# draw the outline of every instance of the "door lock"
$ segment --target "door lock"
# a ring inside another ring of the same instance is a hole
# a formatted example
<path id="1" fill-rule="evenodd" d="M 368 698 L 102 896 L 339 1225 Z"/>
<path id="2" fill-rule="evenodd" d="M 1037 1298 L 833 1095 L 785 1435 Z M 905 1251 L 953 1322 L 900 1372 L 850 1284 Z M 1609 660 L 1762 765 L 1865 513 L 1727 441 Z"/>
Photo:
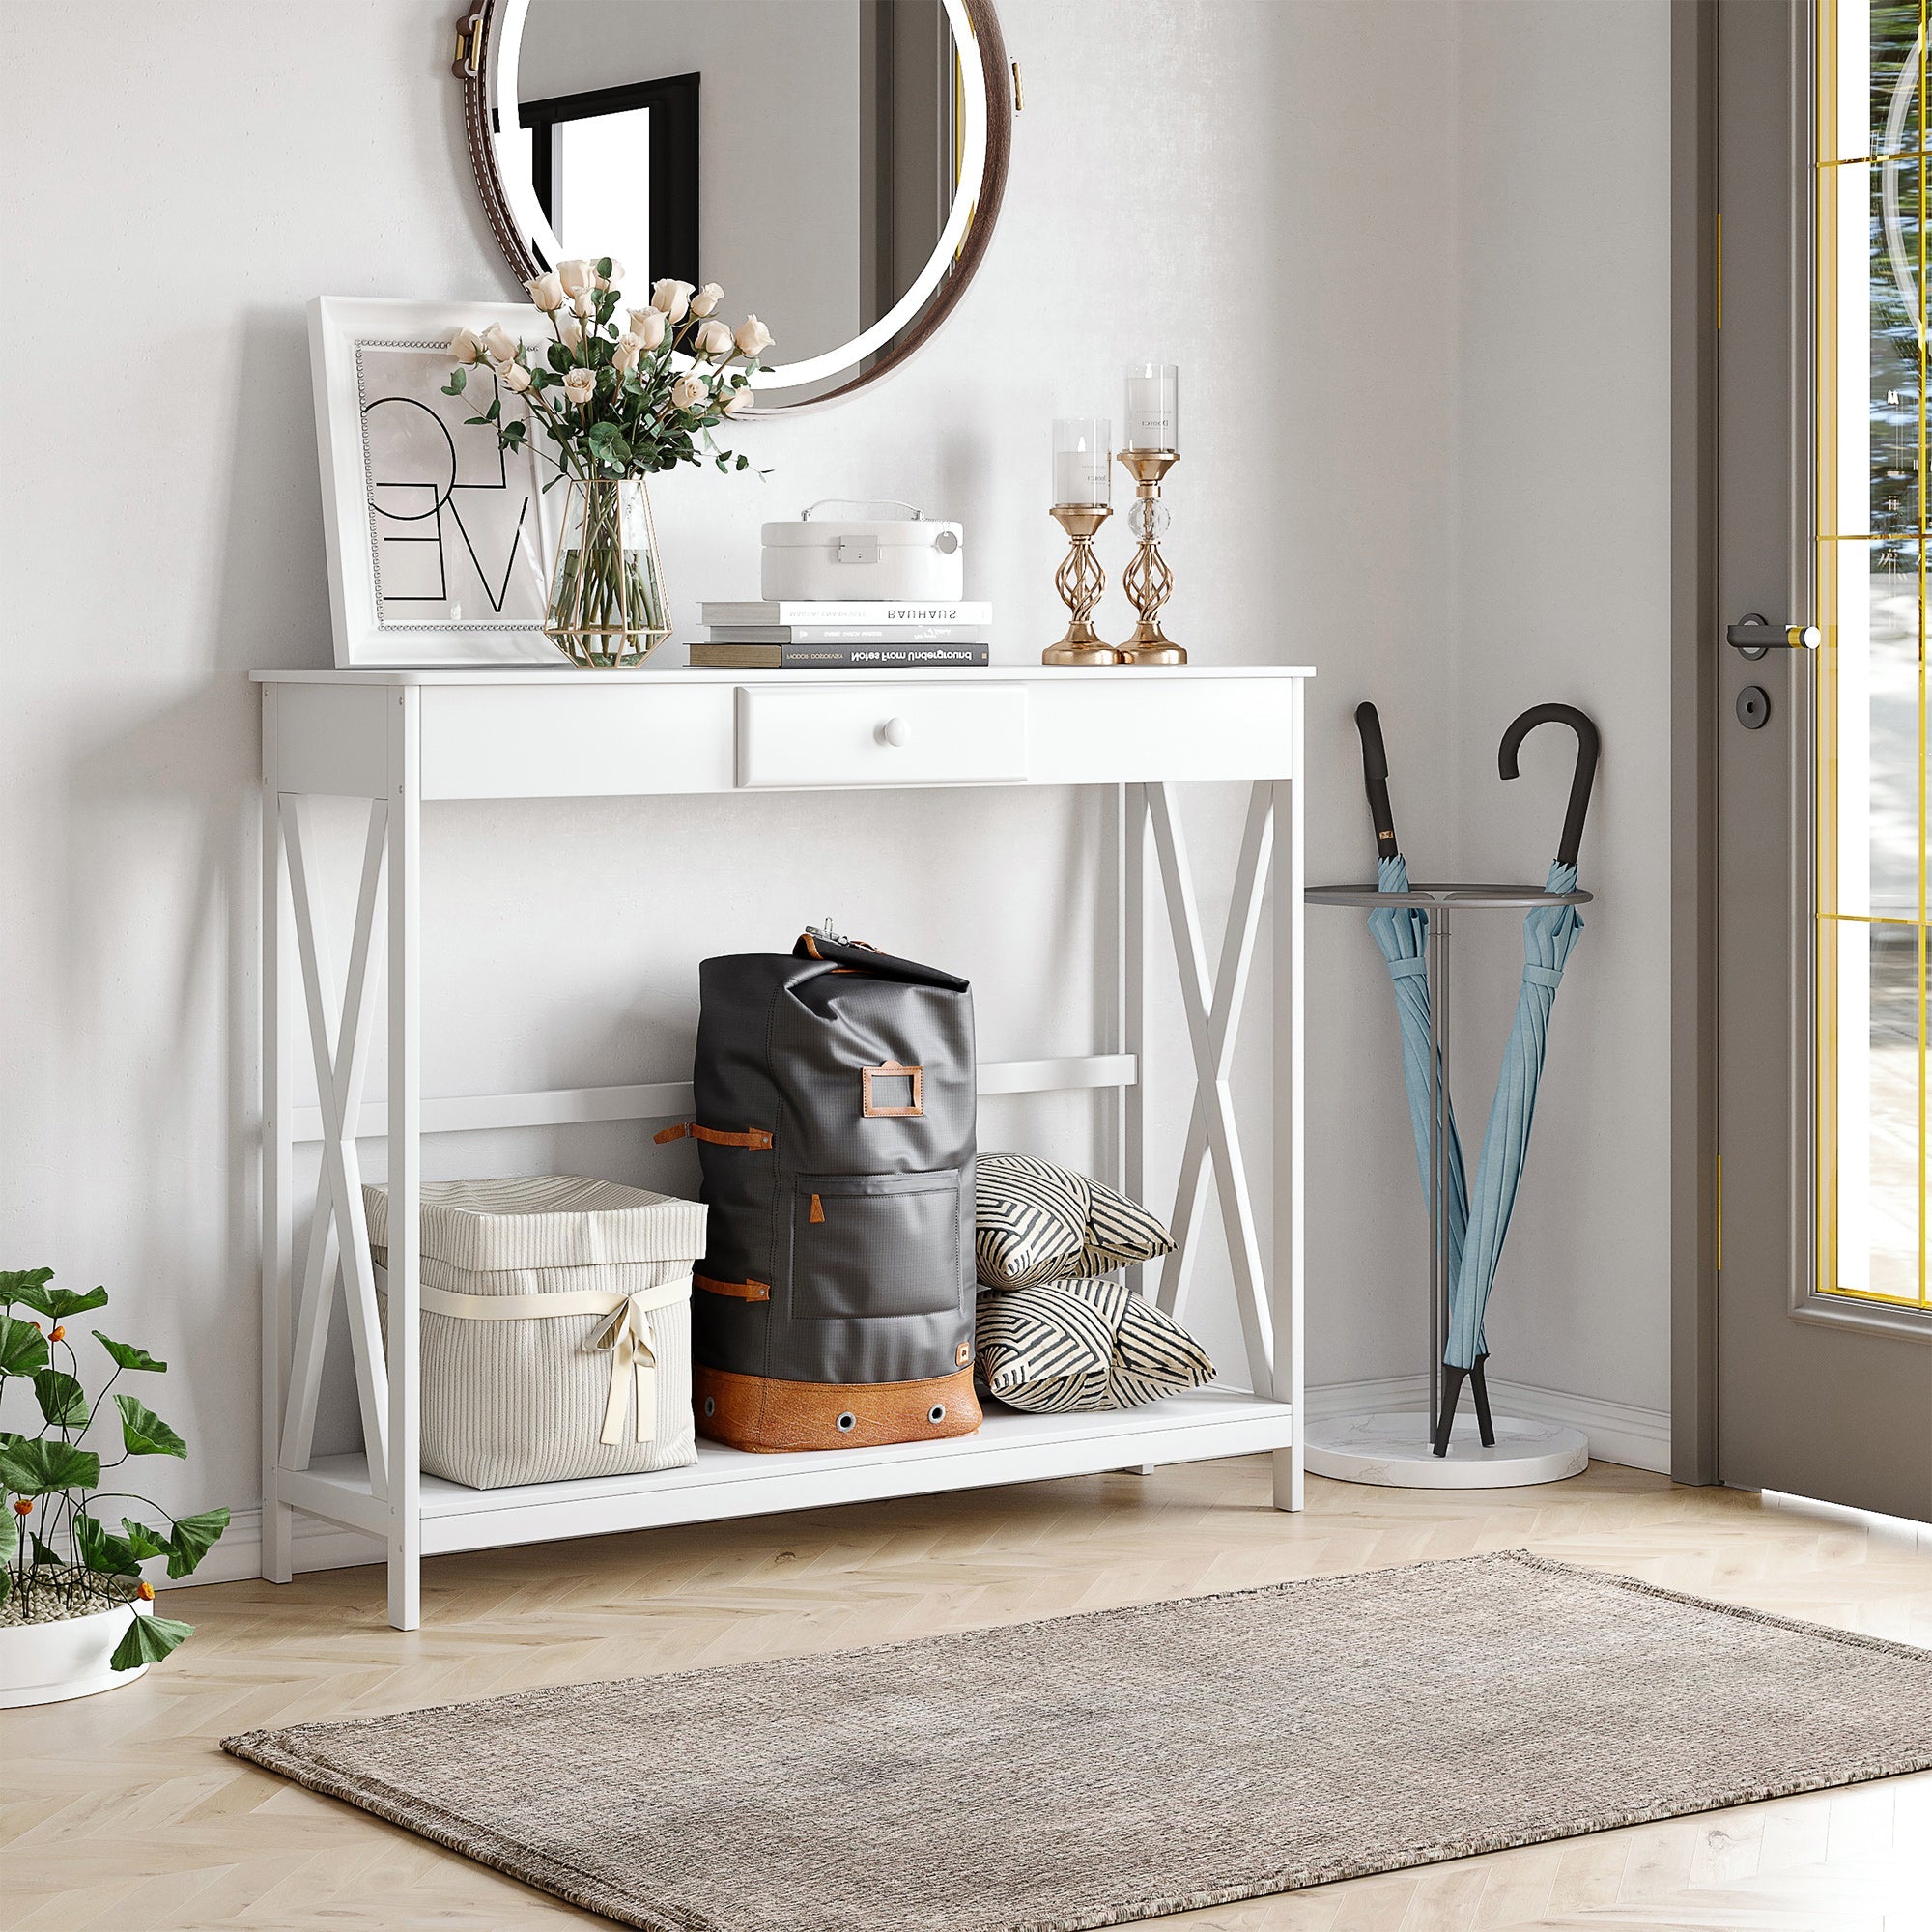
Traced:
<path id="1" fill-rule="evenodd" d="M 1771 648 L 1817 649 L 1822 641 L 1822 633 L 1817 626 L 1774 626 L 1758 613 L 1747 613 L 1743 619 L 1728 625 L 1725 641 L 1748 660 L 1762 659 Z"/>

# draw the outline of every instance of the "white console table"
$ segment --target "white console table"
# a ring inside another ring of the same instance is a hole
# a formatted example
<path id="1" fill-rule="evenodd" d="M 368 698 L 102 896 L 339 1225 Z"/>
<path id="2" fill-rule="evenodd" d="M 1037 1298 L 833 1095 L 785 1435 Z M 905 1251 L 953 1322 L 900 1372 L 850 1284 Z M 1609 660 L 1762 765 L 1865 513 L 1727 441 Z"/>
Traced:
<path id="1" fill-rule="evenodd" d="M 263 1576 L 290 1580 L 296 1509 L 385 1541 L 390 1622 L 417 1627 L 422 1555 L 1272 1450 L 1276 1507 L 1302 1507 L 1302 695 L 1307 668 L 1068 669 L 1002 667 L 965 673 L 582 672 L 569 668 L 259 672 L 264 689 Z M 1196 1079 L 1159 1303 L 1183 1311 L 1205 1188 L 1211 1172 L 1232 1258 L 1252 1393 L 1218 1386 L 1121 1414 L 1026 1415 L 993 1408 L 978 1434 L 951 1440 L 816 1454 L 749 1455 L 701 1441 L 696 1466 L 652 1474 L 479 1492 L 422 1475 L 419 1465 L 419 1143 L 424 1133 L 689 1116 L 688 1081 L 425 1099 L 420 1091 L 421 810 L 436 801 L 974 785 L 1107 785 L 1117 792 L 1122 856 L 1118 1037 L 1086 1057 L 980 1063 L 980 1091 L 1119 1090 L 1122 1187 L 1144 1194 L 1142 1055 L 1151 849 L 1187 1017 Z M 1273 916 L 1272 1256 L 1264 1261 L 1236 1124 L 1232 1079 L 1236 1036 L 1265 903 Z M 1227 934 L 1210 964 L 1172 785 L 1194 781 L 1241 781 L 1251 787 Z M 315 795 L 371 801 L 350 951 L 340 975 L 330 955 L 307 817 Z M 315 1456 L 311 1448 L 330 1312 L 338 1285 L 346 1298 L 366 1455 Z M 359 1138 L 386 1136 L 391 1204 L 387 1330 L 380 1321 L 360 1193 Z M 386 941 L 387 1103 L 364 1101 L 378 938 Z M 320 1183 L 299 1270 L 294 1249 L 293 1148 L 320 1143 Z M 290 1069 L 301 1009 L 321 1103 L 296 1106 Z"/>

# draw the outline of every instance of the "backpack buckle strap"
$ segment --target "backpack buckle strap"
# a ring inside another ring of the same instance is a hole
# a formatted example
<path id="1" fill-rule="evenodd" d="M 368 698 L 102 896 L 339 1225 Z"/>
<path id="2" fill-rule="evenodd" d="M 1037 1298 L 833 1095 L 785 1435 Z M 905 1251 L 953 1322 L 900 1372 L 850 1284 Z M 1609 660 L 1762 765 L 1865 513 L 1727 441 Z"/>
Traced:
<path id="1" fill-rule="evenodd" d="M 768 1130 L 753 1128 L 736 1132 L 708 1128 L 696 1122 L 679 1122 L 653 1135 L 654 1143 L 661 1145 L 689 1137 L 701 1143 L 758 1151 L 768 1151 L 774 1147 L 773 1134 Z"/>

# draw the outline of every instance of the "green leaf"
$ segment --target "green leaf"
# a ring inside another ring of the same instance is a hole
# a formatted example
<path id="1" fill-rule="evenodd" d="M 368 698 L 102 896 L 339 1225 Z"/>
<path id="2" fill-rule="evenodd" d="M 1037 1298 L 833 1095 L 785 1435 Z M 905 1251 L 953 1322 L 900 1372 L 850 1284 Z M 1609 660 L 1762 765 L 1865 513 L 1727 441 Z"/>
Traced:
<path id="1" fill-rule="evenodd" d="M 0 1484 L 23 1496 L 43 1495 L 70 1489 L 91 1489 L 99 1486 L 100 1467 L 99 1455 L 51 1438 L 26 1439 L 17 1437 L 0 1446 Z"/>
<path id="2" fill-rule="evenodd" d="M 4 1508 L 0 1508 L 0 1573 L 4 1573 L 4 1567 L 17 1551 L 19 1536 L 19 1520 L 9 1501 Z"/>
<path id="3" fill-rule="evenodd" d="M 597 258 L 593 266 L 596 276 L 601 279 L 608 280 L 611 277 L 613 262 L 608 255 Z"/>
<path id="4" fill-rule="evenodd" d="M 454 395 L 463 393 L 467 384 L 467 369 L 460 365 L 452 369 L 449 383 L 443 389 L 443 393 Z"/>
<path id="5" fill-rule="evenodd" d="M 36 1324 L 22 1318 L 0 1315 L 0 1374 L 28 1376 L 37 1374 L 49 1364 L 48 1342 Z"/>
<path id="6" fill-rule="evenodd" d="M 96 1520 L 84 1514 L 77 1514 L 74 1519 L 74 1542 L 81 1565 L 94 1574 L 139 1577 L 139 1560 L 131 1544 L 108 1531 Z"/>
<path id="7" fill-rule="evenodd" d="M 60 1568 L 67 1566 L 67 1559 L 37 1533 L 30 1533 L 33 1558 L 36 1564 Z"/>
<path id="8" fill-rule="evenodd" d="M 8 1298 L 21 1302 L 55 1321 L 62 1321 L 70 1315 L 105 1305 L 108 1299 L 107 1291 L 101 1286 L 83 1293 L 44 1286 L 44 1280 L 34 1280 L 33 1276 L 43 1276 L 44 1271 L 35 1270 L 30 1275 L 15 1277 L 19 1285 Z"/>
<path id="9" fill-rule="evenodd" d="M 110 1658 L 110 1667 L 116 1670 L 126 1670 L 163 1660 L 193 1633 L 193 1626 L 181 1621 L 137 1613 L 132 1615 L 129 1628 Z"/>
<path id="10" fill-rule="evenodd" d="M 123 1518 L 123 1524 L 128 1546 L 137 1559 L 144 1559 L 167 1555 L 170 1551 L 169 1542 L 160 1533 L 135 1520 Z"/>
<path id="11" fill-rule="evenodd" d="M 26 1293 L 37 1290 L 52 1279 L 53 1269 L 48 1267 L 27 1270 L 0 1270 L 0 1309 L 17 1300 L 25 1299 Z"/>
<path id="12" fill-rule="evenodd" d="M 82 1429 L 89 1423 L 91 1413 L 82 1385 L 71 1375 L 48 1368 L 35 1373 L 34 1387 L 43 1416 L 48 1424 L 62 1429 Z"/>
<path id="13" fill-rule="evenodd" d="M 173 1429 L 132 1396 L 117 1392 L 114 1399 L 122 1413 L 124 1444 L 128 1455 L 163 1454 L 185 1459 L 187 1453 L 185 1441 Z"/>
<path id="14" fill-rule="evenodd" d="M 168 1555 L 168 1575 L 176 1578 L 190 1575 L 230 1523 L 230 1510 L 224 1506 L 176 1520 Z"/>
<path id="15" fill-rule="evenodd" d="M 11 1574 L 4 1567 L 0 1567 L 0 1605 L 4 1605 L 12 1593 L 13 1581 Z"/>
<path id="16" fill-rule="evenodd" d="M 93 1330 L 93 1335 L 120 1369 L 165 1373 L 168 1364 L 153 1357 L 140 1348 L 115 1341 L 100 1331 Z"/>

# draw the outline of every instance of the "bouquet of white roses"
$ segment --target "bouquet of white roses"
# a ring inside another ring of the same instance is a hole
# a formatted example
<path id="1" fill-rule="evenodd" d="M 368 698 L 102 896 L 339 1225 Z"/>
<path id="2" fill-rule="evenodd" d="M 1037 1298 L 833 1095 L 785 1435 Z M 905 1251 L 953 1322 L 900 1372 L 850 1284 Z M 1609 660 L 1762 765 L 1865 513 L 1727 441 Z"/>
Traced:
<path id="1" fill-rule="evenodd" d="M 594 261 L 569 260 L 525 285 L 554 334 L 551 342 L 528 345 L 499 326 L 456 331 L 449 348 L 457 364 L 443 393 L 464 394 L 469 367 L 486 366 L 502 389 L 525 403 L 526 420 L 504 421 L 501 393 L 469 422 L 495 429 L 500 449 L 522 449 L 534 420 L 546 430 L 560 477 L 625 479 L 712 458 L 721 469 L 746 469 L 749 459 L 718 448 L 710 433 L 752 404 L 751 377 L 773 337 L 754 315 L 734 330 L 716 315 L 724 292 L 715 282 L 700 289 L 669 278 L 656 282 L 648 307 L 629 309 L 621 327 L 615 320 L 623 266 L 607 256 Z"/>

